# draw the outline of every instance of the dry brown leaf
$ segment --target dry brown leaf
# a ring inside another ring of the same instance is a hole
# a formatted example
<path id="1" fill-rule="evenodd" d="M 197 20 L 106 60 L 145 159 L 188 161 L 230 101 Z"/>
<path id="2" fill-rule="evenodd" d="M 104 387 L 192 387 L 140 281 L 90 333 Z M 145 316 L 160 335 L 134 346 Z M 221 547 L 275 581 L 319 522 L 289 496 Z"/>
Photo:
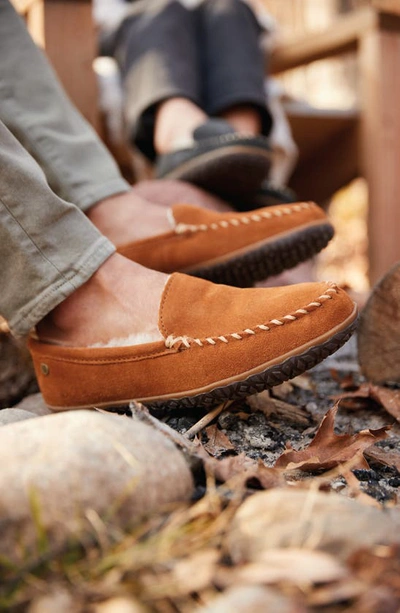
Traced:
<path id="1" fill-rule="evenodd" d="M 288 403 L 284 401 L 270 396 L 268 391 L 264 391 L 246 400 L 252 411 L 257 411 L 261 412 L 268 417 L 275 415 L 292 423 L 297 423 L 301 425 L 308 425 L 310 422 L 310 415 L 302 408 Z"/>
<path id="2" fill-rule="evenodd" d="M 221 459 L 218 459 L 210 456 L 202 445 L 198 442 L 198 454 L 202 459 L 206 469 L 217 481 L 224 482 L 229 481 L 237 487 L 242 487 L 256 481 L 262 489 L 269 489 L 284 484 L 284 480 L 281 472 L 273 468 L 266 466 L 261 459 L 257 461 L 250 458 L 243 453 L 236 456 L 232 456 Z"/>
<path id="3" fill-rule="evenodd" d="M 400 473 L 400 453 L 395 450 L 386 451 L 375 446 L 370 448 L 365 451 L 365 456 L 370 459 L 380 464 L 396 468 Z"/>
<path id="4" fill-rule="evenodd" d="M 299 451 L 288 449 L 278 458 L 275 464 L 275 468 L 292 469 L 298 469 L 310 471 L 324 469 L 329 469 L 359 456 L 353 468 L 370 468 L 362 454 L 365 449 L 387 436 L 387 427 L 376 430 L 364 430 L 352 435 L 348 434 L 338 435 L 334 433 L 334 422 L 339 405 L 335 405 L 324 417 L 313 440 L 307 448 Z"/>
<path id="5" fill-rule="evenodd" d="M 183 594 L 186 594 L 204 589 L 211 584 L 215 574 L 216 566 L 221 553 L 215 549 L 203 549 L 186 558 L 179 560 L 173 570 L 172 575 L 179 587 L 179 591 Z"/>
<path id="6" fill-rule="evenodd" d="M 346 480 L 349 494 L 351 498 L 363 504 L 377 508 L 381 509 L 381 504 L 374 498 L 362 490 L 361 484 L 351 469 L 345 469 L 342 473 L 343 478 Z"/>
<path id="7" fill-rule="evenodd" d="M 308 373 L 304 373 L 302 374 L 297 376 L 291 379 L 290 382 L 293 386 L 297 387 L 303 390 L 309 391 L 313 391 L 315 388 L 315 386 L 309 374 Z"/>
<path id="8" fill-rule="evenodd" d="M 340 387 L 345 390 L 348 389 L 354 389 L 356 386 L 353 373 L 350 373 L 343 377 L 340 382 Z"/>
<path id="9" fill-rule="evenodd" d="M 235 412 L 235 416 L 239 419 L 243 421 L 247 421 L 251 416 L 251 413 L 247 413 L 243 411 L 238 411 L 240 412 Z"/>
<path id="10" fill-rule="evenodd" d="M 349 577 L 343 581 L 319 587 L 308 594 L 307 600 L 309 605 L 314 606 L 321 607 L 351 600 L 362 595 L 366 588 L 365 584 L 349 575 Z M 370 611 L 376 611 L 376 609 L 370 609 Z"/>
<path id="11" fill-rule="evenodd" d="M 357 390 L 350 392 L 345 392 L 333 398 L 337 401 L 344 399 L 355 398 L 371 398 L 379 404 L 391 415 L 398 421 L 400 422 L 400 389 L 393 389 L 368 383 L 363 383 Z"/>
<path id="12" fill-rule="evenodd" d="M 276 386 L 274 386 L 273 390 L 274 396 L 279 398 L 282 399 L 286 399 L 286 398 L 293 390 L 293 386 L 291 381 L 284 381 L 284 382 Z M 267 392 L 262 392 L 262 394 L 266 393 Z"/>
<path id="13" fill-rule="evenodd" d="M 208 427 L 207 427 L 205 431 L 208 438 L 208 442 L 204 444 L 204 447 L 209 454 L 216 457 L 227 451 L 236 449 L 227 436 L 218 428 L 216 424 L 214 424 Z"/>

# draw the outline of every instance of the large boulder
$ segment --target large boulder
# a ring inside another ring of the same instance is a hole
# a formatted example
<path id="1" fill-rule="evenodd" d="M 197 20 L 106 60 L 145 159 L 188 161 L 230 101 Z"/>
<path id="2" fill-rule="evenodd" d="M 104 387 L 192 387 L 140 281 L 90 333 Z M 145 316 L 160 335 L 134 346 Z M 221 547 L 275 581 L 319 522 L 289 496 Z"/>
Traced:
<path id="1" fill-rule="evenodd" d="M 134 523 L 140 516 L 157 511 L 168 503 L 190 499 L 193 488 L 192 475 L 181 452 L 163 435 L 149 426 L 124 416 L 109 415 L 93 411 L 77 411 L 44 416 L 0 427 L 0 555 L 18 563 L 64 542 L 71 535 L 82 539 L 90 526 L 91 518 L 99 516 L 103 522 L 115 523 L 121 529 Z"/>

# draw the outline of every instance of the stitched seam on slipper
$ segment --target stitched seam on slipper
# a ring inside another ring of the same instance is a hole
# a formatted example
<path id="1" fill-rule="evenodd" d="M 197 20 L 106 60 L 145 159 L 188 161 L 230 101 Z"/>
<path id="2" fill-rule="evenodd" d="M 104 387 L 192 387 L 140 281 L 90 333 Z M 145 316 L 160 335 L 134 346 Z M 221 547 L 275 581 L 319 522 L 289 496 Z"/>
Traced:
<path id="1" fill-rule="evenodd" d="M 255 335 L 260 331 L 267 332 L 274 328 L 287 324 L 303 317 L 311 313 L 324 304 L 327 300 L 331 300 L 334 295 L 338 293 L 337 287 L 334 283 L 321 295 L 316 300 L 311 302 L 304 307 L 297 310 L 278 319 L 273 319 L 264 324 L 257 325 L 253 328 L 247 328 L 241 331 L 213 337 L 207 337 L 202 339 L 183 336 L 179 336 L 169 335 L 165 341 L 166 348 L 172 348 L 176 346 L 180 349 L 187 349 L 196 346 L 202 347 L 209 345 L 215 345 L 222 342 L 226 344 L 234 340 L 242 340 L 247 337 Z"/>
<path id="2" fill-rule="evenodd" d="M 203 232 L 211 230 L 227 229 L 231 226 L 248 225 L 253 222 L 259 222 L 276 217 L 283 217 L 286 215 L 291 215 L 314 207 L 314 205 L 310 203 L 298 203 L 300 204 L 295 204 L 270 211 L 265 211 L 224 220 L 213 222 L 209 224 L 194 224 L 178 223 L 174 229 L 176 234 Z"/>

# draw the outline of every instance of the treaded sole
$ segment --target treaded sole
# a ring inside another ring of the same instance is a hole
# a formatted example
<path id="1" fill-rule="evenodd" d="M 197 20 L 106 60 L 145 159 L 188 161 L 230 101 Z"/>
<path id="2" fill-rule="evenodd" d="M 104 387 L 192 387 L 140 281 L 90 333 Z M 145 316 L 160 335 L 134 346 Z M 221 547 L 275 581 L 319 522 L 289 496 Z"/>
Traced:
<path id="1" fill-rule="evenodd" d="M 191 275 L 209 280 L 213 282 L 239 287 L 251 287 L 255 282 L 264 280 L 294 267 L 298 264 L 305 261 L 320 252 L 329 242 L 335 233 L 333 227 L 329 222 L 297 231 L 277 239 L 262 246 L 219 263 L 194 270 L 184 271 Z"/>
<path id="2" fill-rule="evenodd" d="M 208 392 L 199 394 L 194 396 L 150 402 L 142 401 L 149 409 L 158 410 L 190 409 L 202 407 L 209 408 L 229 400 L 243 398 L 270 388 L 301 374 L 318 364 L 341 347 L 350 337 L 356 328 L 358 319 L 357 318 L 348 326 L 323 343 L 311 348 L 299 355 L 290 357 L 280 364 L 276 364 L 260 373 L 254 374 L 243 380 L 231 383 Z"/>
<path id="3" fill-rule="evenodd" d="M 271 164 L 271 152 L 255 151 L 255 147 L 231 146 L 226 151 L 222 148 L 212 152 L 206 152 L 163 175 L 164 179 L 177 179 L 187 181 L 229 200 L 233 198 L 244 198 L 254 195 L 267 175 Z"/>

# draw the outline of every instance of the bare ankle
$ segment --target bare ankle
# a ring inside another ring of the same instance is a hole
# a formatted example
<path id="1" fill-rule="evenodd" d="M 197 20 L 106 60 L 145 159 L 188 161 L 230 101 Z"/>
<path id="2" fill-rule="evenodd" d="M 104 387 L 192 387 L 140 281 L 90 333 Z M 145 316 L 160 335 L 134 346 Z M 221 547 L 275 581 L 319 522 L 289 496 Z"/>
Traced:
<path id="1" fill-rule="evenodd" d="M 245 134 L 257 135 L 261 133 L 262 128 L 261 117 L 260 113 L 254 107 L 242 105 L 238 105 L 227 110 L 222 113 L 221 117 L 230 123 L 237 132 Z"/>
<path id="2" fill-rule="evenodd" d="M 37 333 L 41 339 L 69 345 L 84 346 L 100 343 L 107 343 L 114 338 L 121 338 L 136 334 L 149 334 L 156 338 L 163 338 L 158 330 L 158 313 L 160 298 L 167 279 L 166 275 L 148 270 L 115 253 L 105 262 L 91 278 L 50 312 L 37 326 Z"/>
<path id="3" fill-rule="evenodd" d="M 145 199 L 132 190 L 127 192 L 111 196 L 97 203 L 87 211 L 87 215 L 90 220 L 106 237 L 118 247 L 132 242 L 170 231 L 170 225 L 166 207 L 149 201 Z"/>
<path id="4" fill-rule="evenodd" d="M 171 98 L 159 104 L 156 114 L 154 137 L 154 146 L 158 154 L 167 153 L 172 150 L 178 148 L 184 147 L 186 143 L 190 141 L 192 137 L 193 130 L 207 120 L 207 115 L 194 103 L 190 100 L 185 98 Z"/>

